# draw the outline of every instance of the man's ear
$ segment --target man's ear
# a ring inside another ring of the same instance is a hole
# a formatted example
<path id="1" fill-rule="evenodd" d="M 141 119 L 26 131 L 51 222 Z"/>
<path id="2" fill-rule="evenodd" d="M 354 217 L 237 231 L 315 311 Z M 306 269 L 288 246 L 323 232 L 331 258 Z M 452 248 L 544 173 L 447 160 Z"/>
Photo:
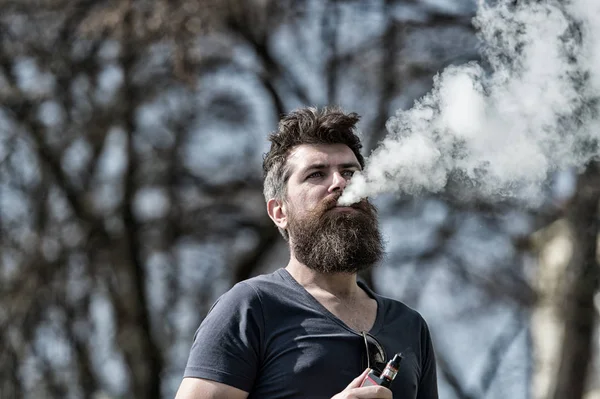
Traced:
<path id="1" fill-rule="evenodd" d="M 269 217 L 272 219 L 278 228 L 285 229 L 287 228 L 287 211 L 282 201 L 274 199 L 270 199 L 267 203 L 267 209 Z"/>

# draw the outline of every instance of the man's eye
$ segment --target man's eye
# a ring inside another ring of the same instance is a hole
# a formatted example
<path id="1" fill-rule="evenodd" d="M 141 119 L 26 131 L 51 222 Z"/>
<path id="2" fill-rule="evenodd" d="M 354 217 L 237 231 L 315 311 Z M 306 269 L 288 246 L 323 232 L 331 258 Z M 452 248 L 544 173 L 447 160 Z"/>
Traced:
<path id="1" fill-rule="evenodd" d="M 347 170 L 342 173 L 345 177 L 352 177 L 355 172 L 356 171 L 351 170 Z"/>
<path id="2" fill-rule="evenodd" d="M 311 174 L 307 176 L 307 178 L 311 178 L 322 177 L 323 175 L 323 173 L 321 172 L 315 172 L 311 173 Z"/>

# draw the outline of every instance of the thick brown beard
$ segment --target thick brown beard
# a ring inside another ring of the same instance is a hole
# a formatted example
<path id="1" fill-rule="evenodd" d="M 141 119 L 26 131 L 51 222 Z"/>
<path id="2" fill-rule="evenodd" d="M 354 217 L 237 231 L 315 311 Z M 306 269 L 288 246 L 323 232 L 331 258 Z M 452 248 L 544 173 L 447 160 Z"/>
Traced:
<path id="1" fill-rule="evenodd" d="M 354 212 L 343 212 L 331 211 L 337 202 L 337 198 L 324 202 L 316 209 L 299 219 L 292 212 L 289 216 L 289 232 L 295 257 L 302 263 L 314 270 L 324 274 L 339 273 L 355 273 L 368 268 L 380 261 L 383 255 L 383 242 L 378 225 L 376 208 L 366 200 L 352 206 L 358 211 Z"/>

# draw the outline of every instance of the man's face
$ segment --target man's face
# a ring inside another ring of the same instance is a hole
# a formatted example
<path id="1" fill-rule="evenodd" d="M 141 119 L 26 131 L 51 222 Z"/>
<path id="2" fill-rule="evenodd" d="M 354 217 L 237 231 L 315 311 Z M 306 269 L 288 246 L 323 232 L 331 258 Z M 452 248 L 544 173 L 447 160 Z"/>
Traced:
<path id="1" fill-rule="evenodd" d="M 291 248 L 296 258 L 309 267 L 323 273 L 334 273 L 339 272 L 354 273 L 369 267 L 381 259 L 383 252 L 383 245 L 378 226 L 375 208 L 369 202 L 364 201 L 349 207 L 337 206 L 337 200 L 354 172 L 360 169 L 360 165 L 351 149 L 344 144 L 318 145 L 300 145 L 293 150 L 287 160 L 290 173 L 287 185 L 287 194 L 284 203 L 284 211 L 287 217 L 287 228 L 290 238 Z"/>

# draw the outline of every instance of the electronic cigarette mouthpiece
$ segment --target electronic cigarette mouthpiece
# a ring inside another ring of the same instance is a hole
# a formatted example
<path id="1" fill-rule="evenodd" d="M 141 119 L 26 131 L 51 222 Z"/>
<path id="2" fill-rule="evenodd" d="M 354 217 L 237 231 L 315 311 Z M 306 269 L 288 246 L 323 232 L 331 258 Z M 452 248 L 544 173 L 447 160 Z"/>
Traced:
<path id="1" fill-rule="evenodd" d="M 380 386 L 389 387 L 397 374 L 399 365 L 402 359 L 402 355 L 399 353 L 394 355 L 393 359 L 389 361 L 379 377 L 374 369 L 367 375 L 361 384 L 361 387 L 365 386 L 380 385 Z"/>

